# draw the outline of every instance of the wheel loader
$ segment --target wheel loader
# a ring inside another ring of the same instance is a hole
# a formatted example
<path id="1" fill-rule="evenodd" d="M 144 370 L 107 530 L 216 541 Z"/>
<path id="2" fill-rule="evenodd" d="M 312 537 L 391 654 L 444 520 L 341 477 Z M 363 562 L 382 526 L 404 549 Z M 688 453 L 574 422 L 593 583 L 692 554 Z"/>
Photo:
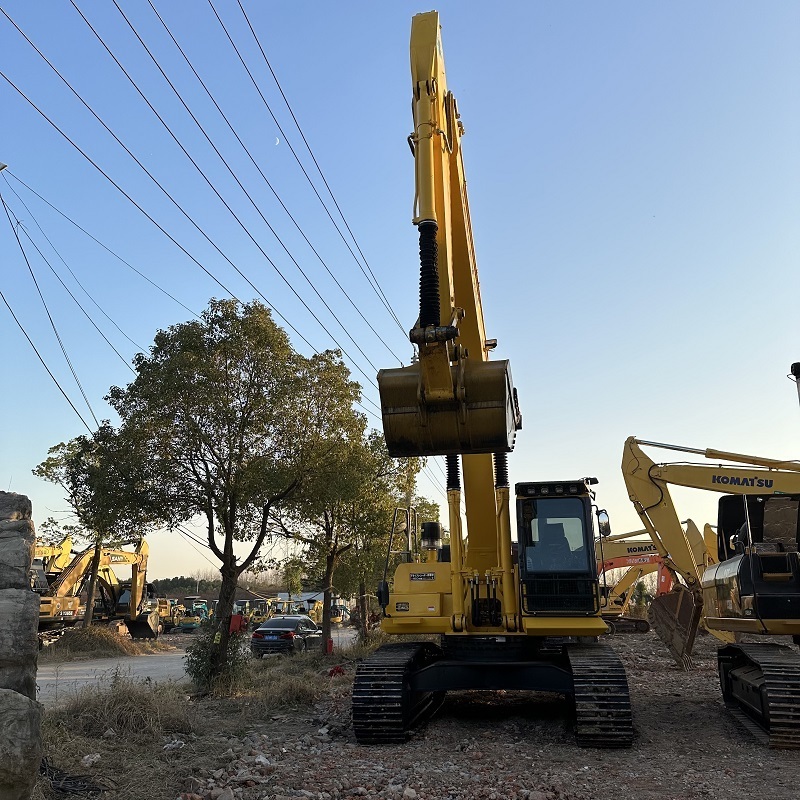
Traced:
<path id="1" fill-rule="evenodd" d="M 414 158 L 416 192 L 414 222 L 419 233 L 419 316 L 409 335 L 417 357 L 410 366 L 379 371 L 378 378 L 384 435 L 390 456 L 446 456 L 450 542 L 445 548 L 438 523 L 423 524 L 418 552 L 412 552 L 378 588 L 383 632 L 404 637 L 380 648 L 358 666 L 353 688 L 352 715 L 355 738 L 362 743 L 400 743 L 437 710 L 447 691 L 467 689 L 548 691 L 563 695 L 566 708 L 573 708 L 578 744 L 601 747 L 628 747 L 634 736 L 625 668 L 612 650 L 597 640 L 607 630 L 601 614 L 595 543 L 600 527 L 607 527 L 607 514 L 596 515 L 594 477 L 516 482 L 517 542 L 510 523 L 511 486 L 507 460 L 522 422 L 508 361 L 488 359 L 497 342 L 485 333 L 461 148 L 464 129 L 456 100 L 447 85 L 437 11 L 413 17 L 411 39 L 413 131 L 408 139 Z M 465 504 L 465 524 L 461 516 L 462 498 Z"/>

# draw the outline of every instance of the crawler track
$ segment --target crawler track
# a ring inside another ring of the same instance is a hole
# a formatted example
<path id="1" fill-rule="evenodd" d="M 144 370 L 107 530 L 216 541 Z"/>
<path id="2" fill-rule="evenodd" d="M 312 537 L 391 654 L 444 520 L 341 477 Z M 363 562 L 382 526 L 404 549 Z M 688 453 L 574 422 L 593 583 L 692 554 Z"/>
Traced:
<path id="1" fill-rule="evenodd" d="M 752 722 L 757 723 L 768 735 L 769 746 L 778 749 L 800 749 L 800 656 L 789 647 L 766 643 L 730 645 L 719 649 L 719 666 L 721 687 L 726 705 L 745 726 L 752 729 Z"/>
<path id="2" fill-rule="evenodd" d="M 439 649 L 430 643 L 386 644 L 360 664 L 356 672 L 352 696 L 352 712 L 353 728 L 357 741 L 362 744 L 383 744 L 404 742 L 415 729 L 426 722 L 439 708 L 444 698 L 444 692 L 412 692 L 409 687 L 410 677 L 414 672 L 440 655 Z"/>
<path id="3" fill-rule="evenodd" d="M 629 692 L 625 670 L 619 658 L 611 648 L 601 645 L 570 645 L 567 650 L 574 683 L 574 699 L 576 718 L 576 738 L 579 746 L 590 747 L 617 748 L 631 747 L 633 740 L 633 725 Z"/>

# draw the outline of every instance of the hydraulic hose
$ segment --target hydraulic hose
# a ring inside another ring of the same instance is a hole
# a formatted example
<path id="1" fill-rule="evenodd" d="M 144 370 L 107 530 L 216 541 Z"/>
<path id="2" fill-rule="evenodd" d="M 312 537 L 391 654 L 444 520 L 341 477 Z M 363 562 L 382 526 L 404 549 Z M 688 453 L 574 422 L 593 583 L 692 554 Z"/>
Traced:
<path id="1" fill-rule="evenodd" d="M 432 220 L 424 220 L 418 224 L 419 238 L 420 268 L 420 327 L 439 326 L 440 321 L 439 277 L 438 270 L 438 247 L 437 240 L 438 224 Z"/>

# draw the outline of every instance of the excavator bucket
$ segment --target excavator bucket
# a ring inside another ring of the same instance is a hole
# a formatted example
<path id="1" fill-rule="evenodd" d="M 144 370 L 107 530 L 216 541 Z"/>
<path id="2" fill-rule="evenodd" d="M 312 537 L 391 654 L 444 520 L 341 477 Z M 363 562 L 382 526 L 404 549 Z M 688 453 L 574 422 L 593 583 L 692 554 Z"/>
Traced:
<path id="1" fill-rule="evenodd" d="M 380 370 L 378 376 L 384 433 L 389 453 L 392 457 L 422 456 L 508 452 L 513 449 L 516 432 L 522 425 L 508 361 L 471 362 L 468 358 L 463 365 L 463 401 L 425 402 L 423 398 L 421 367 L 418 363 L 402 368 Z M 451 367 L 454 387 L 459 385 L 458 366 Z"/>
<path id="2" fill-rule="evenodd" d="M 702 612 L 702 605 L 696 601 L 695 595 L 683 585 L 678 584 L 668 593 L 657 597 L 652 601 L 648 615 L 649 621 L 657 634 L 667 646 L 680 668 L 688 669 L 692 666 L 691 655 Z"/>
<path id="3" fill-rule="evenodd" d="M 126 617 L 125 621 L 128 631 L 133 639 L 157 638 L 159 633 L 160 625 L 160 617 L 157 609 L 141 613 L 135 618 Z"/>

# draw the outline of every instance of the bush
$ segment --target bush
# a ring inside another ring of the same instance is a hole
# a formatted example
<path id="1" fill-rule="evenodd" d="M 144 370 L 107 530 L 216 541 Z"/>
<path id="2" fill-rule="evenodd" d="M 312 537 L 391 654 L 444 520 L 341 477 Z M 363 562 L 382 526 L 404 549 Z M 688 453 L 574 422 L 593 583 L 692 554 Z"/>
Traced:
<path id="1" fill-rule="evenodd" d="M 224 671 L 212 681 L 211 676 L 211 656 L 215 633 L 212 629 L 199 633 L 193 642 L 187 647 L 185 659 L 186 671 L 192 681 L 199 689 L 215 691 L 226 691 L 244 674 L 250 659 L 249 645 L 250 633 L 231 633 L 228 644 L 227 661 Z"/>
<path id="2" fill-rule="evenodd" d="M 109 658 L 121 656 L 136 655 L 141 651 L 128 636 L 121 636 L 111 629 L 100 625 L 87 628 L 73 628 L 65 632 L 52 644 L 44 648 L 38 657 L 41 662 L 52 662 L 67 661 L 77 656 L 83 656 L 95 658 Z"/>

